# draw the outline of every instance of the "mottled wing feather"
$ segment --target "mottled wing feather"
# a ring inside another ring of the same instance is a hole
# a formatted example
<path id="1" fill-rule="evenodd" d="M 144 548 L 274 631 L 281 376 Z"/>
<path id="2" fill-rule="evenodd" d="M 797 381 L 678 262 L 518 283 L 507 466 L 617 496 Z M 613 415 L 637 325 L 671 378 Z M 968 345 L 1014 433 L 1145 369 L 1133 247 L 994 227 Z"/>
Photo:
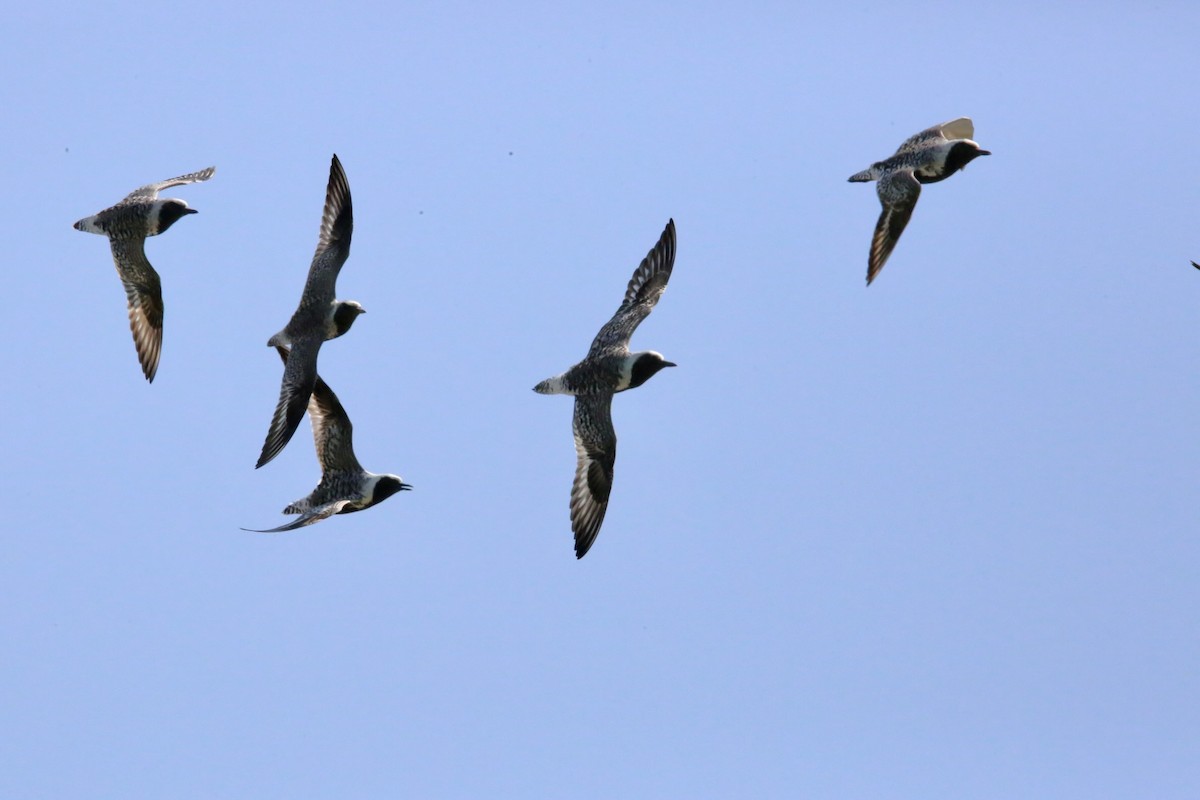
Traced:
<path id="1" fill-rule="evenodd" d="M 351 196 L 347 178 L 338 158 L 333 155 L 327 187 L 327 193 L 319 233 L 318 245 L 311 263 L 302 299 L 304 305 L 315 304 L 323 307 L 335 299 L 337 277 L 349 254 L 353 228 L 353 216 Z"/>
<path id="2" fill-rule="evenodd" d="M 970 118 L 963 117 L 930 127 L 910 137 L 897 149 L 896 154 L 911 152 L 920 149 L 932 140 L 969 139 L 973 137 L 973 125 Z"/>
<path id="3" fill-rule="evenodd" d="M 129 194 L 123 202 L 138 200 L 151 200 L 156 199 L 160 191 L 171 187 L 205 181 L 212 177 L 215 172 L 215 166 L 195 172 L 140 187 Z"/>
<path id="4" fill-rule="evenodd" d="M 317 456 L 323 474 L 336 471 L 358 473 L 363 470 L 353 453 L 353 425 L 336 395 L 318 374 L 307 407 L 312 428 Z M 286 348 L 277 345 L 277 349 L 286 366 L 289 354 Z"/>
<path id="5" fill-rule="evenodd" d="M 877 183 L 877 192 L 882 205 L 882 210 L 873 235 L 868 263 L 867 284 L 871 283 L 883 267 L 910 219 L 920 194 L 921 187 L 910 169 L 884 175 Z"/>
<path id="6" fill-rule="evenodd" d="M 126 293 L 130 326 L 138 357 L 146 379 L 152 382 L 156 374 L 161 354 L 163 321 L 163 304 L 160 277 L 148 261 L 144 252 L 144 239 L 109 239 L 115 264 Z"/>
<path id="7" fill-rule="evenodd" d="M 309 509 L 296 519 L 285 524 L 271 529 L 241 529 L 250 532 L 257 532 L 270 533 L 290 531 L 313 524 L 336 514 L 350 501 L 346 500 L 336 500 Z"/>
<path id="8" fill-rule="evenodd" d="M 605 515 L 612 485 L 616 445 L 616 437 L 611 418 L 611 394 L 580 396 L 576 398 L 573 422 L 574 437 L 577 453 L 577 468 L 570 499 L 570 514 L 577 558 L 582 558 L 589 550 L 597 536 Z"/>
<path id="9" fill-rule="evenodd" d="M 295 341 L 286 359 L 279 398 L 256 468 L 263 466 L 274 458 L 291 439 L 301 420 L 308 405 L 317 377 L 317 361 L 321 340 L 315 337 L 307 337 Z"/>
<path id="10" fill-rule="evenodd" d="M 652 311 L 667 286 L 674 264 L 676 248 L 676 235 L 674 221 L 670 219 L 656 244 L 642 261 L 631 277 L 622 303 L 611 319 L 599 331 L 591 346 L 592 353 L 609 348 L 626 348 L 636 328 Z"/>
<path id="11" fill-rule="evenodd" d="M 318 375 L 308 408 L 313 430 L 318 457 L 323 473 L 336 471 L 354 473 L 362 472 L 362 468 L 355 456 L 353 449 L 353 426 L 338 397 Z"/>
<path id="12" fill-rule="evenodd" d="M 927 129 L 915 134 L 904 141 L 897 149 L 894 156 L 912 152 L 919 150 L 932 140 L 939 140 L 943 138 L 940 125 Z"/>

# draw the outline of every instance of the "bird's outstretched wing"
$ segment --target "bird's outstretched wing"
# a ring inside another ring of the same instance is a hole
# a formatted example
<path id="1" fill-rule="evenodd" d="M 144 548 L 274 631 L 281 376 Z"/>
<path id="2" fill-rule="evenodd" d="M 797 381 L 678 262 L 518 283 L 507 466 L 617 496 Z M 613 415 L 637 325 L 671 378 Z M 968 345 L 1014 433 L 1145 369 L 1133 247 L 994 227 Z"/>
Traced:
<path id="1" fill-rule="evenodd" d="M 156 199 L 160 191 L 171 187 L 205 181 L 211 178 L 215 171 L 215 166 L 195 172 L 140 187 L 129 194 L 122 202 L 128 202 L 138 200 L 152 200 Z"/>
<path id="2" fill-rule="evenodd" d="M 353 217 L 352 202 L 348 181 L 336 153 L 332 158 L 325 202 L 319 232 L 318 244 L 311 263 L 301 301 L 301 307 L 314 305 L 322 308 L 335 300 L 337 277 L 349 254 L 353 228 Z"/>
<path id="3" fill-rule="evenodd" d="M 871 283 L 882 269 L 910 219 L 922 188 L 910 169 L 884 175 L 877 183 L 877 193 L 883 207 L 873 235 L 868 262 L 867 285 Z"/>
<path id="4" fill-rule="evenodd" d="M 589 550 L 597 536 L 605 515 L 612 485 L 616 446 L 616 436 L 611 417 L 612 394 L 580 396 L 576 398 L 573 422 L 574 439 L 577 452 L 577 467 L 570 500 L 570 514 L 577 558 L 582 558 Z"/>
<path id="5" fill-rule="evenodd" d="M 261 467 L 273 459 L 292 438 L 308 406 L 317 378 L 317 360 L 321 339 L 311 336 L 295 341 L 286 359 L 279 398 L 256 468 Z"/>
<path id="6" fill-rule="evenodd" d="M 138 357 L 146 379 L 150 382 L 154 380 L 161 355 L 163 322 L 163 304 L 160 278 L 144 254 L 144 239 L 138 238 L 123 239 L 109 239 L 115 265 L 126 293 L 130 326 Z"/>
<path id="7" fill-rule="evenodd" d="M 667 286 L 674 264 L 676 248 L 676 234 L 674 221 L 670 219 L 656 244 L 642 261 L 631 277 L 622 303 L 612 318 L 600 329 L 591 346 L 591 353 L 610 348 L 626 348 L 637 326 L 650 314 Z"/>

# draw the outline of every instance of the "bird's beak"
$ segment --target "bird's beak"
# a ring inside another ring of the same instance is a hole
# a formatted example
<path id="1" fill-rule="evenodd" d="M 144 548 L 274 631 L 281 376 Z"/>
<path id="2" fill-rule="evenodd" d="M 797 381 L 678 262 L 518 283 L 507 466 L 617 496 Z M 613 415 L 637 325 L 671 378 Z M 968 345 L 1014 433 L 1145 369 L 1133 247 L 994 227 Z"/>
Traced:
<path id="1" fill-rule="evenodd" d="M 676 363 L 670 362 L 665 361 L 661 363 L 663 367 L 676 367 L 677 365 Z"/>
<path id="2" fill-rule="evenodd" d="M 194 214 L 198 213 L 198 209 L 190 208 L 190 207 L 185 209 L 184 213 L 187 214 Z"/>
<path id="3" fill-rule="evenodd" d="M 412 490 L 413 486 L 402 482 L 399 487 L 399 490 Z"/>
<path id="4" fill-rule="evenodd" d="M 977 154 L 977 155 L 984 156 L 988 156 L 992 154 L 990 151 L 983 150 L 979 150 Z"/>

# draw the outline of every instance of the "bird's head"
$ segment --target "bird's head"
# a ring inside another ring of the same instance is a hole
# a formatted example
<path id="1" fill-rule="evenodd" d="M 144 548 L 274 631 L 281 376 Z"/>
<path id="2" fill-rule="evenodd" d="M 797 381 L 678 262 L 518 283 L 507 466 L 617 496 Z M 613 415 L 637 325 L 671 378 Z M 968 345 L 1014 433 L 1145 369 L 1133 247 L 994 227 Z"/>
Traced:
<path id="1" fill-rule="evenodd" d="M 387 474 L 379 477 L 373 489 L 372 496 L 372 504 L 379 503 L 400 491 L 411 490 L 412 486 L 403 482 L 403 481 L 398 475 Z"/>
<path id="2" fill-rule="evenodd" d="M 643 384 L 665 367 L 676 367 L 675 363 L 666 361 L 662 354 L 655 351 L 647 351 L 635 354 L 630 373 L 630 382 L 627 388 L 634 388 Z"/>
<path id="3" fill-rule="evenodd" d="M 963 169 L 966 165 L 979 156 L 989 156 L 991 152 L 980 148 L 973 140 L 961 140 L 953 145 L 947 156 L 945 166 L 945 172 L 947 176 L 958 170 Z"/>
<path id="4" fill-rule="evenodd" d="M 185 201 L 176 199 L 169 199 L 162 202 L 157 211 L 156 220 L 157 224 L 154 233 L 158 234 L 164 232 L 185 215 L 199 213 L 194 209 L 190 208 Z"/>
<path id="5" fill-rule="evenodd" d="M 336 336 L 340 336 L 349 330 L 359 315 L 366 313 L 364 308 L 356 301 L 339 301 L 336 306 L 334 313 L 334 322 L 336 330 Z"/>

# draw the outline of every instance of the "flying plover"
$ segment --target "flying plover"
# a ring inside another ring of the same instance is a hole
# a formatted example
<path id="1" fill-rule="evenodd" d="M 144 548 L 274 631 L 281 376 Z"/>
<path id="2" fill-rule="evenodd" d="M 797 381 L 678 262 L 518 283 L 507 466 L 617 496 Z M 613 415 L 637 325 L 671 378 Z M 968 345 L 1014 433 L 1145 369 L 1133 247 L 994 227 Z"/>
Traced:
<path id="1" fill-rule="evenodd" d="M 921 184 L 934 183 L 945 179 L 977 157 L 992 154 L 970 139 L 974 134 L 972 121 L 965 117 L 929 128 L 907 139 L 892 156 L 848 178 L 851 183 L 877 180 L 877 193 L 883 208 L 873 235 L 868 263 L 867 284 L 871 283 L 883 267 L 910 219 L 921 190 Z"/>
<path id="2" fill-rule="evenodd" d="M 321 480 L 312 493 L 286 507 L 282 513 L 300 515 L 297 519 L 276 528 L 264 530 L 242 529 L 255 532 L 277 532 L 288 531 L 316 523 L 333 515 L 357 512 L 378 504 L 399 491 L 412 489 L 399 476 L 390 474 L 374 474 L 363 469 L 354 454 L 352 441 L 353 425 L 335 394 L 317 375 L 308 402 L 308 411 L 313 431 L 317 456 L 322 472 Z M 290 359 L 287 348 L 276 346 L 285 366 Z"/>
<path id="3" fill-rule="evenodd" d="M 150 264 L 144 252 L 144 239 L 164 232 L 183 216 L 197 212 L 180 199 L 158 199 L 159 192 L 168 188 L 207 180 L 215 173 L 215 166 L 203 170 L 140 187 L 116 204 L 92 216 L 77 221 L 73 227 L 78 230 L 108 236 L 115 265 L 127 295 L 128 315 L 138 357 L 146 379 L 152 382 L 156 374 L 161 353 L 163 318 L 163 305 L 160 276 Z"/>
<path id="4" fill-rule="evenodd" d="M 346 333 L 364 308 L 355 301 L 335 300 L 335 285 L 338 274 L 349 255 L 353 223 L 351 196 L 345 173 L 335 153 L 332 160 L 318 242 L 298 307 L 285 328 L 269 339 L 268 346 L 288 346 L 292 355 L 286 360 L 279 399 L 256 468 L 263 466 L 276 456 L 291 439 L 302 418 L 317 378 L 317 358 L 322 343 Z"/>
<path id="5" fill-rule="evenodd" d="M 633 273 L 622 303 L 608 323 L 601 328 L 584 359 L 565 372 L 536 384 L 534 391 L 544 394 L 566 394 L 575 396 L 573 427 L 577 458 L 577 467 L 571 495 L 570 512 L 577 558 L 582 558 L 593 544 L 604 518 L 612 486 L 616 438 L 611 416 L 611 404 L 614 393 L 640 386 L 663 368 L 677 366 L 655 351 L 630 352 L 628 344 L 636 328 L 652 311 L 665 289 L 673 268 L 676 248 L 675 226 L 672 218 L 667 224 L 658 242 Z"/>

